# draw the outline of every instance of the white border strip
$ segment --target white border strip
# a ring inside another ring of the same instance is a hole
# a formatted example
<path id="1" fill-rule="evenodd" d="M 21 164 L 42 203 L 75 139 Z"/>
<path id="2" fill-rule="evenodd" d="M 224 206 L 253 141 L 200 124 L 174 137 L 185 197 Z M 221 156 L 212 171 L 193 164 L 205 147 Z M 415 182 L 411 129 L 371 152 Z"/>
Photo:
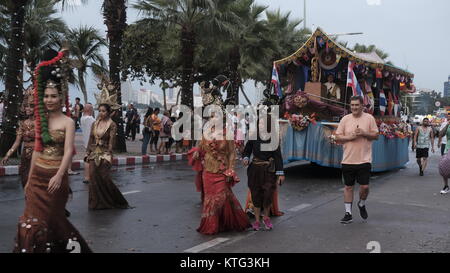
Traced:
<path id="1" fill-rule="evenodd" d="M 19 174 L 19 166 L 15 165 L 11 166 L 4 166 L 5 170 L 5 175 L 15 175 Z"/>
<path id="2" fill-rule="evenodd" d="M 118 164 L 119 166 L 124 165 L 126 165 L 127 160 L 125 159 L 127 158 L 117 158 Z"/>
<path id="3" fill-rule="evenodd" d="M 136 193 L 142 192 L 138 190 L 135 191 L 123 192 L 122 195 L 126 195 Z"/>
<path id="4" fill-rule="evenodd" d="M 231 239 L 227 238 L 219 238 L 221 237 L 217 238 L 207 242 L 201 244 L 188 249 L 183 251 L 183 252 L 190 253 L 198 253 L 202 251 L 215 246 L 222 243 L 227 241 Z"/>
<path id="5" fill-rule="evenodd" d="M 141 157 L 135 157 L 135 165 L 140 164 L 142 164 L 143 160 L 143 158 Z"/>
<path id="6" fill-rule="evenodd" d="M 304 203 L 306 204 L 301 204 L 290 209 L 287 211 L 296 212 L 311 206 L 311 204 L 308 204 Z"/>

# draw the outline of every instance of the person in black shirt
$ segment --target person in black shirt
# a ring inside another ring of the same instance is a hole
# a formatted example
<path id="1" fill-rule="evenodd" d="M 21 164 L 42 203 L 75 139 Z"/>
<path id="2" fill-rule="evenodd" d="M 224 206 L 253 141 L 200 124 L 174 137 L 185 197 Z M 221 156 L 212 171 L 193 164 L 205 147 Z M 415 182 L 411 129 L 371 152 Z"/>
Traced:
<path id="1" fill-rule="evenodd" d="M 261 144 L 266 143 L 270 143 L 270 140 L 262 141 L 258 136 L 258 140 L 249 140 L 245 146 L 243 156 L 243 160 L 244 166 L 249 166 L 247 171 L 248 179 L 248 186 L 250 190 L 255 214 L 255 221 L 252 225 L 254 230 L 259 230 L 260 224 L 261 208 L 263 208 L 263 222 L 267 230 L 271 230 L 273 227 L 270 218 L 270 211 L 274 194 L 278 185 L 283 183 L 285 178 L 283 168 L 283 162 L 281 152 L 279 145 L 275 151 L 261 151 Z M 250 156 L 253 155 L 252 160 L 250 164 Z"/>
<path id="2" fill-rule="evenodd" d="M 131 132 L 131 136 L 133 142 L 135 140 L 136 132 L 136 125 L 138 117 L 138 115 L 137 111 L 134 107 L 133 104 L 129 104 L 128 109 L 126 113 L 126 120 L 127 118 L 126 126 L 126 130 L 125 137 L 128 139 Z"/>

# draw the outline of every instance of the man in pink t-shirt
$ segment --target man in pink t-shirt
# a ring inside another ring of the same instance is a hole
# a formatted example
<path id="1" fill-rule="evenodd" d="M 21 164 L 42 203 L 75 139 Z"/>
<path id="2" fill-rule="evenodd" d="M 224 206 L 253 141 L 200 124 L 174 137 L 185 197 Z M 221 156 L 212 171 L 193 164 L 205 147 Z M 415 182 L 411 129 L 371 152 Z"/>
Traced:
<path id="1" fill-rule="evenodd" d="M 365 204 L 369 191 L 369 185 L 372 157 L 372 141 L 378 139 L 378 128 L 375 120 L 373 116 L 363 112 L 363 98 L 359 96 L 353 96 L 350 101 L 351 113 L 343 117 L 339 124 L 336 134 L 336 141 L 343 144 L 343 152 L 342 169 L 343 181 L 345 185 L 344 192 L 345 212 L 345 216 L 341 219 L 341 223 L 347 224 L 352 222 L 353 188 L 356 180 L 360 185 L 360 199 L 358 203 L 360 214 L 363 219 L 367 219 L 368 216 Z"/>

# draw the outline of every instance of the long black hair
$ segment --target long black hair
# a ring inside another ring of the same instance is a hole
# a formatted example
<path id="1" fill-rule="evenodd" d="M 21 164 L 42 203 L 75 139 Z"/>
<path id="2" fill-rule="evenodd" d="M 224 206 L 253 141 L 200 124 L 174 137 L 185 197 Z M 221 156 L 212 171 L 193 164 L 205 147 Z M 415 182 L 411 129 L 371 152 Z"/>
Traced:
<path id="1" fill-rule="evenodd" d="M 152 115 L 154 111 L 152 107 L 148 107 L 148 109 L 145 115 L 145 119 L 146 118 Z"/>

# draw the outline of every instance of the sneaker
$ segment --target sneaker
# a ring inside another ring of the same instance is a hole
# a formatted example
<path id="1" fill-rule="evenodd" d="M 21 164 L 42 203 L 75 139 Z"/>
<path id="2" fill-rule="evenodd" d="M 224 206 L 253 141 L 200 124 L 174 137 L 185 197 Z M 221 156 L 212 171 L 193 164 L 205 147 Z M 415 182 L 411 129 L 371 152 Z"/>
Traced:
<path id="1" fill-rule="evenodd" d="M 359 207 L 361 217 L 365 220 L 366 219 L 368 218 L 368 214 L 366 208 L 366 206 L 359 206 L 359 203 L 358 205 L 358 209 Z"/>
<path id="2" fill-rule="evenodd" d="M 420 176 L 424 176 L 424 173 L 422 169 L 420 171 Z"/>
<path id="3" fill-rule="evenodd" d="M 344 217 L 342 218 L 340 222 L 343 224 L 347 224 L 352 223 L 352 215 L 350 213 L 346 212 Z"/>
<path id="4" fill-rule="evenodd" d="M 449 186 L 445 186 L 440 192 L 440 194 L 446 194 L 450 192 L 450 190 Z"/>
<path id="5" fill-rule="evenodd" d="M 273 228 L 273 226 L 269 217 L 265 217 L 263 220 L 264 226 L 265 224 L 265 229 L 268 230 L 272 230 Z"/>
<path id="6" fill-rule="evenodd" d="M 256 221 L 252 224 L 252 226 L 253 230 L 258 231 L 259 231 L 260 227 L 260 222 Z"/>

